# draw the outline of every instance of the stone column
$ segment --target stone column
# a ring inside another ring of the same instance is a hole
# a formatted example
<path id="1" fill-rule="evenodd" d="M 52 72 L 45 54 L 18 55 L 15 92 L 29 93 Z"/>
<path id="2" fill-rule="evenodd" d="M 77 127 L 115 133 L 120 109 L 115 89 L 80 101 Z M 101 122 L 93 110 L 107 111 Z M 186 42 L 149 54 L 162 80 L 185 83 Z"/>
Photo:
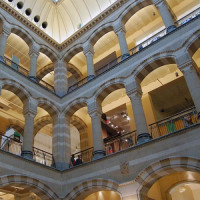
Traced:
<path id="1" fill-rule="evenodd" d="M 114 24 L 114 31 L 116 34 L 118 38 L 119 43 L 122 57 L 122 60 L 130 56 L 128 47 L 125 35 L 126 33 L 125 26 L 120 22 L 118 22 Z"/>
<path id="2" fill-rule="evenodd" d="M 68 118 L 67 119 L 63 113 L 59 113 L 57 117 L 56 115 L 53 119 L 53 134 L 52 147 L 53 155 L 55 163 L 57 169 L 62 170 L 69 168 L 71 151 L 70 138 L 70 121 Z"/>
<path id="3" fill-rule="evenodd" d="M 33 44 L 30 48 L 29 51 L 30 61 L 30 65 L 29 78 L 35 81 L 37 81 L 36 75 L 37 67 L 37 59 L 39 55 L 40 48 L 37 44 Z"/>
<path id="4" fill-rule="evenodd" d="M 66 64 L 63 60 L 59 60 L 55 63 L 54 64 L 54 86 L 56 94 L 62 97 L 63 96 L 67 93 L 68 89 L 68 85 L 67 72 Z"/>
<path id="5" fill-rule="evenodd" d="M 91 118 L 92 123 L 93 141 L 94 150 L 93 155 L 93 160 L 95 160 L 101 158 L 105 156 L 105 150 L 102 137 L 101 117 L 102 111 L 101 113 L 101 109 L 97 102 L 94 99 L 89 102 L 88 103 L 88 112 Z"/>
<path id="6" fill-rule="evenodd" d="M 155 5 L 158 9 L 160 13 L 161 16 L 166 28 L 167 28 L 167 33 L 168 33 L 174 30 L 175 29 L 176 29 L 175 23 L 174 22 L 173 17 L 166 1 L 167 0 L 153 0 L 153 1 Z"/>
<path id="7" fill-rule="evenodd" d="M 194 67 L 194 63 L 193 63 L 192 59 L 188 53 L 181 52 L 176 58 L 177 63 L 178 67 L 183 74 L 189 90 L 195 106 L 198 113 L 198 116 L 200 116 L 200 80 Z"/>
<path id="8" fill-rule="evenodd" d="M 92 45 L 90 44 L 86 44 L 84 47 L 84 55 L 86 56 L 87 64 L 88 80 L 90 80 L 94 78 L 95 76 L 95 72 L 93 60 L 94 50 Z"/>
<path id="9" fill-rule="evenodd" d="M 134 116 L 137 133 L 137 142 L 138 144 L 147 142 L 152 139 L 148 132 L 148 129 L 144 112 L 141 99 L 142 95 L 142 92 L 139 84 L 133 81 L 132 81 L 128 84 L 126 84 L 126 91 L 131 101 L 133 113 Z"/>
<path id="10" fill-rule="evenodd" d="M 2 28 L 2 31 L 0 35 L 0 60 L 2 60 L 4 56 L 6 45 L 7 39 L 11 32 L 11 28 L 7 25 L 4 24 Z"/>
<path id="11" fill-rule="evenodd" d="M 22 155 L 24 158 L 31 159 L 33 158 L 33 147 L 34 129 L 34 119 L 37 113 L 37 102 L 35 99 L 31 98 L 29 98 L 29 99 L 24 105 L 23 112 L 25 119 L 24 135 L 23 142 L 22 151 Z"/>

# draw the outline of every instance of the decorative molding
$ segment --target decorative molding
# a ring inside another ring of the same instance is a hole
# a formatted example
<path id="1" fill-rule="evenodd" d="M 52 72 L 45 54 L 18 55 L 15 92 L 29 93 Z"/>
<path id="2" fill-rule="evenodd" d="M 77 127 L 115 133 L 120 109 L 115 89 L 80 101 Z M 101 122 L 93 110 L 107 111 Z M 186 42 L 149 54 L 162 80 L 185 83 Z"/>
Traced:
<path id="1" fill-rule="evenodd" d="M 129 173 L 129 163 L 130 162 L 126 161 L 120 164 L 120 171 L 122 175 L 128 175 Z"/>
<path id="2" fill-rule="evenodd" d="M 2 0 L 0 0 L 0 7 L 15 18 L 35 33 L 42 38 L 47 42 L 53 46 L 58 50 L 60 51 L 62 50 L 79 38 L 87 32 L 92 28 L 102 21 L 108 16 L 114 12 L 119 8 L 125 4 L 129 0 L 122 0 L 118 1 L 111 6 L 109 7 L 103 12 L 96 17 L 91 21 L 85 25 L 71 36 L 60 44 L 51 37 L 41 30 L 35 25 L 18 12 L 8 4 Z"/>

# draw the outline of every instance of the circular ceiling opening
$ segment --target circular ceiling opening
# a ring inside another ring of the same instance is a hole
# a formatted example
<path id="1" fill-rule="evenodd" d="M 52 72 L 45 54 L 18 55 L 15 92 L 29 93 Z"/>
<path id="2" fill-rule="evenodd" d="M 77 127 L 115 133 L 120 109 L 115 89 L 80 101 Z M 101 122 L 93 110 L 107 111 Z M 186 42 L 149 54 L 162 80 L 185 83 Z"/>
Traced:
<path id="1" fill-rule="evenodd" d="M 9 0 L 7 1 L 12 2 L 14 0 Z"/>
<path id="2" fill-rule="evenodd" d="M 27 16 L 30 16 L 32 11 L 31 10 L 30 8 L 29 8 L 25 10 L 25 12 Z"/>
<path id="3" fill-rule="evenodd" d="M 45 28 L 47 27 L 48 23 L 46 21 L 42 23 L 42 28 L 46 29 Z"/>
<path id="4" fill-rule="evenodd" d="M 38 15 L 34 17 L 34 21 L 37 22 L 39 22 L 40 18 L 40 16 Z"/>
<path id="5" fill-rule="evenodd" d="M 17 4 L 17 8 L 20 9 L 22 9 L 24 4 L 22 3 L 24 2 L 18 2 Z"/>

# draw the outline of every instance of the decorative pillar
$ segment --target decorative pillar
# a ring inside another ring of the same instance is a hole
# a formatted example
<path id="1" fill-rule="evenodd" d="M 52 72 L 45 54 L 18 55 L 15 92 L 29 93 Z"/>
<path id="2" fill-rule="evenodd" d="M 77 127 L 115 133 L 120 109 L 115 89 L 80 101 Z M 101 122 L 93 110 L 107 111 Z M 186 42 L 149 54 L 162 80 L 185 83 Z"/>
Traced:
<path id="1" fill-rule="evenodd" d="M 198 116 L 200 116 L 200 80 L 198 75 L 197 74 L 196 70 L 194 68 L 194 64 L 192 59 L 188 53 L 189 52 L 180 52 L 179 55 L 177 55 L 176 59 L 178 67 L 183 74 L 189 90 L 195 106 L 198 113 Z"/>
<path id="2" fill-rule="evenodd" d="M 24 105 L 23 112 L 25 119 L 24 135 L 23 142 L 22 151 L 22 155 L 24 158 L 31 159 L 33 158 L 33 147 L 34 129 L 34 119 L 37 113 L 37 102 L 35 99 L 31 98 L 29 98 L 27 102 Z"/>
<path id="3" fill-rule="evenodd" d="M 148 134 L 148 129 L 147 125 L 143 108 L 141 99 L 142 95 L 141 87 L 140 86 L 136 81 L 132 80 L 130 81 L 129 79 L 129 83 L 126 83 L 126 92 L 129 97 L 131 101 L 133 113 L 134 116 L 137 133 L 137 143 L 139 144 L 147 142 L 152 139 L 149 133 Z"/>
<path id="4" fill-rule="evenodd" d="M 7 25 L 3 24 L 2 31 L 0 35 L 0 60 L 2 60 L 4 56 L 6 45 L 7 39 L 11 32 L 11 27 L 10 29 L 9 25 Z"/>
<path id="5" fill-rule="evenodd" d="M 70 138 L 70 122 L 69 118 L 65 118 L 67 117 L 62 113 L 59 113 L 57 117 L 56 115 L 53 119 L 53 133 L 52 148 L 53 156 L 55 163 L 57 169 L 62 170 L 69 168 L 71 151 Z"/>
<path id="6" fill-rule="evenodd" d="M 118 38 L 119 43 L 122 57 L 122 60 L 130 56 L 128 47 L 125 35 L 126 33 L 125 26 L 120 22 L 122 21 L 118 21 L 118 22 L 114 24 L 114 31 L 116 34 Z"/>
<path id="7" fill-rule="evenodd" d="M 29 50 L 30 61 L 30 65 L 29 78 L 35 81 L 37 81 L 36 75 L 37 67 L 37 59 L 39 55 L 40 48 L 37 44 L 33 44 Z"/>
<path id="8" fill-rule="evenodd" d="M 88 80 L 90 80 L 94 78 L 95 76 L 95 72 L 93 60 L 94 50 L 92 45 L 90 44 L 86 44 L 84 47 L 84 55 L 86 56 L 87 64 Z"/>
<path id="9" fill-rule="evenodd" d="M 158 9 L 162 18 L 163 21 L 167 30 L 167 34 L 168 33 L 176 29 L 176 27 L 173 19 L 173 15 L 172 15 L 168 5 L 166 1 L 167 0 L 153 0 L 153 1 L 155 5 Z"/>
<path id="10" fill-rule="evenodd" d="M 54 64 L 54 86 L 56 94 L 62 97 L 63 96 L 67 93 L 68 89 L 68 85 L 67 72 L 66 64 L 63 60 L 59 60 L 55 63 Z"/>
<path id="11" fill-rule="evenodd" d="M 101 158 L 105 156 L 105 151 L 102 136 L 101 118 L 101 114 L 102 114 L 101 108 L 97 102 L 95 102 L 97 101 L 93 99 L 88 102 L 88 112 L 91 118 L 92 123 L 93 141 L 94 150 L 93 155 L 93 160 L 95 160 Z"/>

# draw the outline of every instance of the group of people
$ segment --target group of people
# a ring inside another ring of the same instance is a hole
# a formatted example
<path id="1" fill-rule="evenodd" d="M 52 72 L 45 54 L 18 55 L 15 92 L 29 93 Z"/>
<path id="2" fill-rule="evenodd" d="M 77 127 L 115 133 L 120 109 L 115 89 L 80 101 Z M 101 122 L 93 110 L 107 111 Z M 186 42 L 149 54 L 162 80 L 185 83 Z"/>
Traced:
<path id="1" fill-rule="evenodd" d="M 79 165 L 83 163 L 81 158 L 79 154 L 77 159 L 76 160 L 74 154 L 72 154 L 70 164 L 70 166 L 75 166 Z"/>

